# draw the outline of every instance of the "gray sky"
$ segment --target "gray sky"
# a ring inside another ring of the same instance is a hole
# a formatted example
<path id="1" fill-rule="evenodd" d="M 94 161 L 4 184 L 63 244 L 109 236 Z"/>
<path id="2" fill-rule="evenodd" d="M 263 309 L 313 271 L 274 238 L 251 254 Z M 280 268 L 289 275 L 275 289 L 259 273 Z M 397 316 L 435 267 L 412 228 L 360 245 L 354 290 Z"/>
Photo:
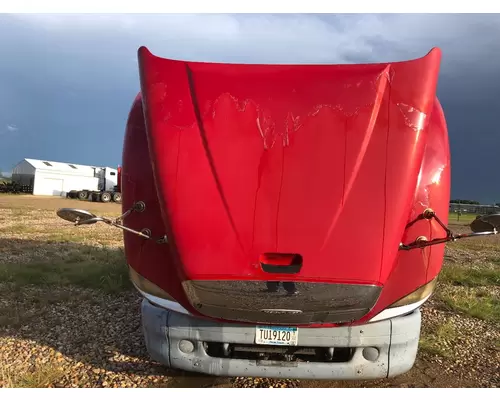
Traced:
<path id="1" fill-rule="evenodd" d="M 3 15 L 0 21 L 0 169 L 9 170 L 24 157 L 40 158 L 79 163 L 115 165 L 120 163 L 124 128 L 130 105 L 139 88 L 136 54 L 138 46 L 145 45 L 154 53 L 163 57 L 207 61 L 305 63 L 339 63 L 397 61 L 423 56 L 434 46 L 442 47 L 443 55 L 438 95 L 446 113 L 452 152 L 452 196 L 487 201 L 500 200 L 500 186 L 497 176 L 497 154 L 500 147 L 500 133 L 497 127 L 500 111 L 500 14 L 469 14 L 424 14 L 284 15 L 260 14 L 242 15 Z"/>

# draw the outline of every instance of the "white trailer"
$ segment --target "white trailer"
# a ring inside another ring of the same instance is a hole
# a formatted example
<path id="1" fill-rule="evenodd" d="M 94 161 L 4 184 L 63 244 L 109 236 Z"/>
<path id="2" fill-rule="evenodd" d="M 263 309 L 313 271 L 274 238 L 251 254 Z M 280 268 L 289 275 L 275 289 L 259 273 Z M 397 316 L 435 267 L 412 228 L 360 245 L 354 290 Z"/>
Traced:
<path id="1" fill-rule="evenodd" d="M 96 189 L 88 189 L 72 190 L 67 196 L 71 198 L 77 198 L 81 200 L 86 200 L 104 202 L 108 202 L 112 201 L 117 203 L 121 203 L 121 194 L 119 182 L 120 176 L 120 170 L 109 167 L 100 167 L 95 168 L 94 175 L 98 182 Z"/>

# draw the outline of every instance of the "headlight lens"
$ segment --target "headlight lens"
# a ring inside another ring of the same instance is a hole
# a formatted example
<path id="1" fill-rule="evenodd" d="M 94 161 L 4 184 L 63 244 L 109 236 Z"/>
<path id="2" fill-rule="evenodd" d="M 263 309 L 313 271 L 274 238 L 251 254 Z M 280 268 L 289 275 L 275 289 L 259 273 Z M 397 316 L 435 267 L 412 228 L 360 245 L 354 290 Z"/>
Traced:
<path id="1" fill-rule="evenodd" d="M 387 308 L 392 308 L 409 305 L 410 304 L 416 303 L 424 299 L 430 295 L 434 291 L 437 281 L 437 277 L 432 280 L 426 284 L 422 286 L 413 292 L 394 303 Z"/>
<path id="2" fill-rule="evenodd" d="M 176 302 L 176 300 L 165 291 L 139 274 L 131 267 L 129 265 L 129 272 L 130 278 L 137 288 L 146 293 L 159 298 L 168 300 Z"/>

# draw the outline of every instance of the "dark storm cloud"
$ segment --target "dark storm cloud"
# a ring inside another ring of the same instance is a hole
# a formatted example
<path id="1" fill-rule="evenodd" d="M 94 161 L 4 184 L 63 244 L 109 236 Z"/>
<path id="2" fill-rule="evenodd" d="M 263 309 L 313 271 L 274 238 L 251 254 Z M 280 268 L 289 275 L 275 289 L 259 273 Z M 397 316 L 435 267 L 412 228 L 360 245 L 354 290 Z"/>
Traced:
<path id="1" fill-rule="evenodd" d="M 497 158 L 500 141 L 497 118 L 500 113 L 500 15 L 435 15 L 354 15 L 134 15 L 78 16 L 46 15 L 0 16 L 0 138 L 0 167 L 6 170 L 25 156 L 83 163 L 114 165 L 120 162 L 123 133 L 129 106 L 139 87 L 135 52 L 139 46 L 146 45 L 156 54 L 166 57 L 209 61 L 301 63 L 306 62 L 337 63 L 394 61 L 420 57 L 436 46 L 442 49 L 443 57 L 438 93 L 446 113 L 452 152 L 453 197 L 472 198 L 484 201 L 500 200 L 500 190 L 495 187 Z M 14 133 L 8 126 L 17 128 Z"/>

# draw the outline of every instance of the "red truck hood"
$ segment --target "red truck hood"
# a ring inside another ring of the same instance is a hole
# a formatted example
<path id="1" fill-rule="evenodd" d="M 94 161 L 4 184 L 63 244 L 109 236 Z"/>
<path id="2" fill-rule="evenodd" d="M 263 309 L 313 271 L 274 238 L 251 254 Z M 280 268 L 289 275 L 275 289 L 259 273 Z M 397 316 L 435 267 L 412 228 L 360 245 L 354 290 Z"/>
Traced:
<path id="1" fill-rule="evenodd" d="M 291 279 L 289 275 L 262 269 L 262 262 L 268 253 L 286 253 L 300 257 L 302 267 L 293 274 L 293 280 L 383 285 L 395 263 L 399 245 L 410 213 L 423 155 L 428 117 L 433 108 L 441 53 L 435 48 L 423 58 L 397 63 L 354 65 L 249 65 L 183 62 L 155 57 L 144 47 L 139 52 L 141 84 L 149 148 L 164 219 L 180 259 L 179 270 L 184 280 L 225 279 L 256 280 Z"/>

